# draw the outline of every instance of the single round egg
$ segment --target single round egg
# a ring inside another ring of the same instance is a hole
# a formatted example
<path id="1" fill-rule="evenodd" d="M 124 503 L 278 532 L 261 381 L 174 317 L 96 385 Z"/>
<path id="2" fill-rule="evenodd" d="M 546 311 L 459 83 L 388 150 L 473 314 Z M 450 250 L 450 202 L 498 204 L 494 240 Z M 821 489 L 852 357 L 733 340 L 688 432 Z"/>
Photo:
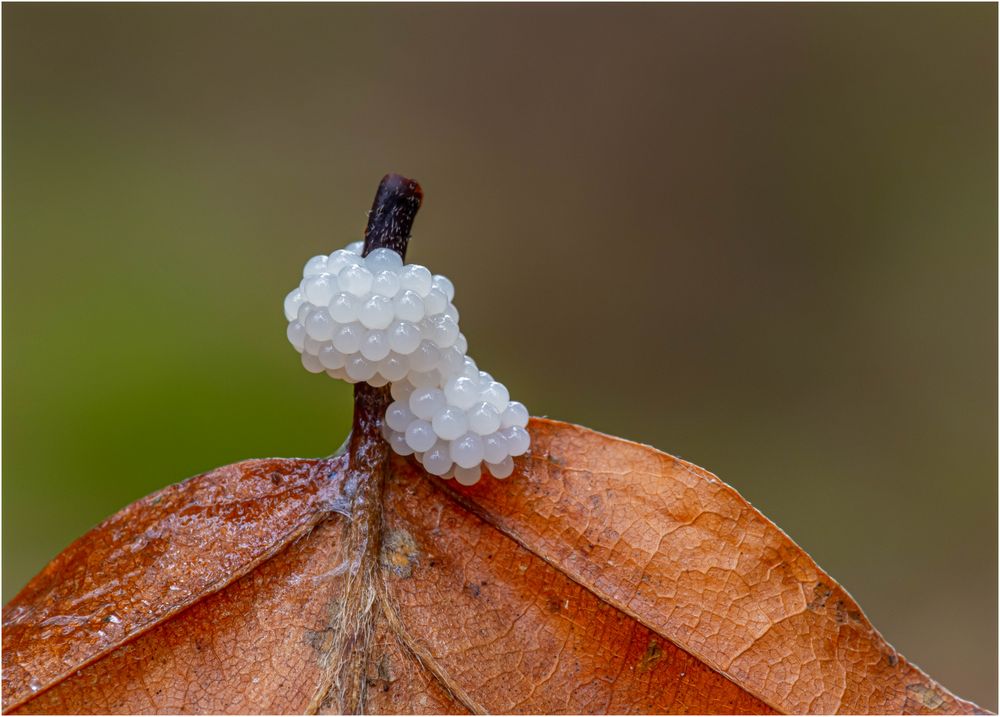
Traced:
<path id="1" fill-rule="evenodd" d="M 465 468 L 471 468 L 478 465 L 483 460 L 484 454 L 483 442 L 481 436 L 468 432 L 450 442 L 450 452 L 452 460 L 459 466 Z"/>
<path id="2" fill-rule="evenodd" d="M 501 414 L 495 407 L 484 401 L 480 401 L 469 408 L 466 413 L 469 429 L 473 432 L 482 436 L 493 433 L 499 429 L 501 425 Z"/>
<path id="3" fill-rule="evenodd" d="M 330 369 L 326 370 L 326 374 L 331 378 L 348 382 L 350 383 L 351 381 L 347 375 L 344 368 L 340 368 L 336 369 Z"/>
<path id="4" fill-rule="evenodd" d="M 344 249 L 340 249 L 335 251 L 329 255 L 326 267 L 326 272 L 337 276 L 341 270 L 348 266 L 361 264 L 361 259 L 358 254 Z"/>
<path id="5" fill-rule="evenodd" d="M 430 339 L 441 349 L 452 347 L 459 334 L 458 324 L 448 316 L 442 315 L 431 317 L 430 323 L 431 333 Z"/>
<path id="6" fill-rule="evenodd" d="M 371 329 L 384 329 L 389 327 L 393 320 L 394 316 L 392 301 L 384 296 L 376 295 L 372 295 L 365 300 L 358 311 L 358 318 L 364 327 Z"/>
<path id="7" fill-rule="evenodd" d="M 325 341 L 332 338 L 333 332 L 337 325 L 330 316 L 326 309 L 317 309 L 309 314 L 308 318 L 305 325 L 307 335 L 317 341 Z"/>
<path id="8" fill-rule="evenodd" d="M 315 306 L 327 306 L 333 296 L 338 290 L 338 283 L 336 278 L 328 273 L 324 273 L 308 277 L 305 281 L 304 293 L 307 300 Z"/>
<path id="9" fill-rule="evenodd" d="M 418 418 L 429 421 L 433 418 L 436 413 L 445 406 L 445 398 L 443 392 L 437 388 L 417 388 L 410 396 L 408 405 L 412 413 Z"/>
<path id="10" fill-rule="evenodd" d="M 318 341 L 309 336 L 308 331 L 303 346 L 303 352 L 318 356 L 320 349 L 323 344 L 323 342 Z"/>
<path id="11" fill-rule="evenodd" d="M 514 467 L 513 459 L 509 456 L 508 456 L 499 462 L 495 463 L 486 462 L 486 466 L 488 471 L 497 479 L 503 479 L 508 477 L 513 473 Z"/>
<path id="12" fill-rule="evenodd" d="M 345 369 L 348 376 L 356 381 L 361 382 L 368 381 L 375 375 L 376 371 L 375 363 L 363 357 L 359 352 L 348 357 L 345 362 Z"/>
<path id="13" fill-rule="evenodd" d="M 357 353 L 360 349 L 361 343 L 365 335 L 363 327 L 358 323 L 351 323 L 337 326 L 332 335 L 331 339 L 334 346 L 339 351 L 348 355 Z"/>
<path id="14" fill-rule="evenodd" d="M 464 365 L 460 375 L 473 380 L 478 384 L 479 370 L 475 361 L 467 355 L 464 360 Z"/>
<path id="15" fill-rule="evenodd" d="M 465 355 L 455 346 L 450 347 L 442 350 L 440 354 L 439 364 L 439 368 L 444 376 L 453 377 L 459 374 L 464 366 Z"/>
<path id="16" fill-rule="evenodd" d="M 422 464 L 426 471 L 432 475 L 441 476 L 448 472 L 452 468 L 453 462 L 450 456 L 450 449 L 448 443 L 445 441 L 438 440 L 430 449 L 426 451 L 422 457 Z"/>
<path id="17" fill-rule="evenodd" d="M 327 273 L 327 265 L 328 259 L 327 255 L 318 255 L 310 258 L 306 263 L 303 270 L 303 276 L 304 278 L 324 273 Z"/>
<path id="18" fill-rule="evenodd" d="M 509 392 L 502 382 L 492 381 L 483 388 L 481 392 L 481 399 L 491 404 L 499 411 L 505 410 L 510 400 Z"/>
<path id="19" fill-rule="evenodd" d="M 310 314 L 318 308 L 307 301 L 304 301 L 299 308 L 296 320 L 305 325 Z"/>
<path id="20" fill-rule="evenodd" d="M 477 383 L 471 379 L 464 376 L 460 376 L 451 379 L 445 384 L 444 393 L 448 403 L 461 409 L 466 410 L 472 407 L 480 399 L 479 395 L 480 391 Z"/>
<path id="21" fill-rule="evenodd" d="M 323 367 L 328 370 L 335 369 L 339 369 L 345 366 L 346 357 L 333 346 L 331 342 L 326 342 L 321 347 L 318 353 L 318 358 Z"/>
<path id="22" fill-rule="evenodd" d="M 441 291 L 445 296 L 447 301 L 449 302 L 453 300 L 455 295 L 455 289 L 453 283 L 444 275 L 439 274 L 433 276 L 433 280 L 432 284 L 434 289 Z"/>
<path id="23" fill-rule="evenodd" d="M 421 340 L 421 331 L 417 325 L 407 321 L 395 321 L 390 326 L 388 332 L 389 341 L 392 350 L 400 354 L 407 355 L 411 354 L 419 347 Z"/>
<path id="24" fill-rule="evenodd" d="M 464 486 L 472 486 L 479 482 L 481 475 L 481 468 L 478 464 L 473 467 L 468 467 L 456 466 L 454 470 L 454 477 L 457 482 Z"/>
<path id="25" fill-rule="evenodd" d="M 507 428 L 513 426 L 525 427 L 529 419 L 529 412 L 523 403 L 516 401 L 510 401 L 502 413 L 501 422 L 502 427 Z"/>
<path id="26" fill-rule="evenodd" d="M 400 354 L 391 351 L 386 357 L 379 361 L 378 368 L 379 373 L 391 382 L 396 382 L 404 378 L 407 374 L 409 369 L 408 364 Z"/>
<path id="27" fill-rule="evenodd" d="M 409 396 L 415 389 L 415 387 L 407 378 L 399 381 L 393 382 L 390 388 L 390 393 L 393 399 L 397 401 L 403 401 L 408 403 Z"/>
<path id="28" fill-rule="evenodd" d="M 408 426 L 416 417 L 409 408 L 408 401 L 398 400 L 394 400 L 389 406 L 386 411 L 385 421 L 392 430 L 403 432 Z"/>
<path id="29" fill-rule="evenodd" d="M 454 406 L 442 406 L 434 415 L 432 421 L 432 426 L 435 432 L 441 439 L 448 440 L 453 440 L 458 438 L 469 430 L 468 421 L 464 411 Z"/>
<path id="30" fill-rule="evenodd" d="M 401 288 L 412 291 L 420 297 L 424 297 L 431 291 L 433 279 L 431 272 L 424 266 L 417 264 L 408 264 L 402 268 L 399 275 Z"/>
<path id="31" fill-rule="evenodd" d="M 329 304 L 328 310 L 332 318 L 338 323 L 342 324 L 357 321 L 361 303 L 359 299 L 353 295 L 345 292 L 340 292 L 333 296 Z"/>
<path id="32" fill-rule="evenodd" d="M 439 349 L 430 341 L 421 341 L 420 345 L 409 356 L 411 368 L 415 371 L 420 372 L 428 372 L 436 368 L 440 357 Z"/>
<path id="33" fill-rule="evenodd" d="M 423 299 L 413 291 L 404 289 L 394 297 L 394 314 L 397 319 L 413 323 L 418 323 L 424 318 L 425 310 Z"/>
<path id="34" fill-rule="evenodd" d="M 402 456 L 406 456 L 411 454 L 415 451 L 406 443 L 405 433 L 397 431 L 392 431 L 388 439 L 390 446 L 394 452 Z"/>
<path id="35" fill-rule="evenodd" d="M 370 361 L 378 362 L 388 356 L 390 352 L 389 342 L 386 333 L 380 330 L 368 330 L 359 349 L 362 356 Z"/>
<path id="36" fill-rule="evenodd" d="M 399 277 L 397 272 L 388 270 L 383 270 L 375 274 L 373 278 L 372 292 L 378 295 L 386 297 L 391 299 L 396 296 L 400 289 Z"/>
<path id="37" fill-rule="evenodd" d="M 484 461 L 491 463 L 500 463 L 504 458 L 509 456 L 506 439 L 502 433 L 498 431 L 483 437 L 484 455 Z"/>
<path id="38" fill-rule="evenodd" d="M 296 320 L 299 308 L 305 300 L 301 289 L 297 288 L 291 291 L 286 297 L 284 301 L 284 312 L 287 320 L 290 321 Z"/>
<path id="39" fill-rule="evenodd" d="M 516 426 L 512 426 L 501 430 L 507 441 L 507 447 L 508 451 L 511 456 L 518 456 L 527 452 L 530 446 L 530 436 L 524 428 Z"/>
<path id="40" fill-rule="evenodd" d="M 341 290 L 360 298 L 365 297 L 371 291 L 373 280 L 373 275 L 366 267 L 359 265 L 348 265 L 342 269 L 337 276 L 338 285 Z M 308 291 L 305 295 L 309 296 Z"/>
<path id="41" fill-rule="evenodd" d="M 382 271 L 390 271 L 397 272 L 401 270 L 403 266 L 403 261 L 399 254 L 394 250 L 387 248 L 379 248 L 370 252 L 364 259 L 364 265 L 372 274 L 376 274 Z"/>
<path id="42" fill-rule="evenodd" d="M 322 373 L 325 371 L 324 367 L 320 364 L 319 359 L 314 355 L 307 353 L 303 353 L 301 356 L 302 365 L 311 373 Z"/>
<path id="43" fill-rule="evenodd" d="M 292 321 L 287 328 L 286 334 L 289 341 L 297 351 L 301 353 L 304 347 L 304 341 L 306 337 L 306 330 L 300 321 Z"/>
<path id="44" fill-rule="evenodd" d="M 438 289 L 432 289 L 423 300 L 425 315 L 434 315 L 443 313 L 447 305 L 447 299 L 444 293 Z"/>
<path id="45" fill-rule="evenodd" d="M 423 452 L 428 450 L 435 444 L 438 439 L 429 422 L 425 420 L 415 420 L 409 424 L 405 432 L 406 440 L 407 444 L 415 451 Z"/>

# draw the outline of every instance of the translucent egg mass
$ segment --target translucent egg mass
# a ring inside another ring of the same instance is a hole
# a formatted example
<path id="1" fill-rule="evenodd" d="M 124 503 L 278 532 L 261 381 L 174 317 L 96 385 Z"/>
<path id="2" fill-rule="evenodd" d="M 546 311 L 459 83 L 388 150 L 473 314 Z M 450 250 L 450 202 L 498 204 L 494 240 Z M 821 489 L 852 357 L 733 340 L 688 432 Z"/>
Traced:
<path id="1" fill-rule="evenodd" d="M 417 264 L 403 264 L 400 255 L 389 249 L 377 249 L 362 257 L 363 242 L 355 242 L 330 254 L 311 257 L 305 264 L 302 281 L 284 299 L 288 341 L 300 353 L 305 370 L 353 383 L 364 382 L 377 387 L 389 384 L 392 398 L 382 424 L 383 436 L 397 454 L 414 456 L 428 473 L 468 485 L 476 484 L 485 472 L 500 480 L 513 474 L 513 458 L 529 451 L 528 411 L 522 403 L 510 400 L 510 392 L 467 355 L 468 344 L 459 327 L 459 313 L 454 304 L 455 289 L 452 281 Z"/>

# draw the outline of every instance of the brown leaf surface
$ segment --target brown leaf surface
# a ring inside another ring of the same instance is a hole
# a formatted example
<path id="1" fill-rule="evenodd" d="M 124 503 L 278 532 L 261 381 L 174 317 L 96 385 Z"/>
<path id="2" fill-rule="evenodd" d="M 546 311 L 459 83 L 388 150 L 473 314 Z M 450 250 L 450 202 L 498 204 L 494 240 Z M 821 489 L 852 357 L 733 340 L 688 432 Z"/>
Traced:
<path id="1" fill-rule="evenodd" d="M 308 531 L 340 503 L 338 476 L 345 462 L 343 458 L 331 461 L 297 460 L 253 460 L 225 467 L 166 488 L 136 502 L 99 525 L 63 551 L 3 609 L 3 698 L 7 710 L 157 625 L 168 625 L 170 618 L 263 563 L 266 570 L 276 570 L 267 559 Z M 211 619 L 199 637 L 212 641 Z"/>
<path id="2" fill-rule="evenodd" d="M 874 630 L 852 598 L 783 533 L 712 474 L 657 450 L 564 423 L 532 419 L 532 449 L 507 481 L 484 480 L 469 489 L 427 477 L 413 462 L 393 457 L 384 494 L 374 513 L 381 526 L 381 548 L 367 567 L 353 531 L 345 488 L 375 454 L 355 459 L 247 461 L 190 479 L 132 504 L 70 546 L 4 608 L 4 710 L 25 713 L 236 713 L 359 710 L 380 713 L 555 712 L 612 713 L 973 713 L 979 708 L 952 695 L 898 655 Z M 357 702 L 344 702 L 337 667 L 359 665 Z"/>

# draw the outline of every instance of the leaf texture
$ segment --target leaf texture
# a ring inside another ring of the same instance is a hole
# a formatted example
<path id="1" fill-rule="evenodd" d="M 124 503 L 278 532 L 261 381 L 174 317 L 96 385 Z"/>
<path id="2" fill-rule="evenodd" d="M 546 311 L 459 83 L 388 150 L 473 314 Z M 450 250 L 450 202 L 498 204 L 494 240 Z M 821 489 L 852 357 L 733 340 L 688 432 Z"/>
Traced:
<path id="1" fill-rule="evenodd" d="M 85 535 L 54 560 L 3 610 L 4 711 L 23 713 L 284 713 L 354 711 L 381 713 L 978 713 L 979 708 L 952 695 L 895 652 L 874 629 L 851 597 L 783 533 L 729 487 L 704 470 L 651 448 L 556 421 L 531 419 L 532 448 L 505 482 L 487 479 L 470 488 L 428 477 L 416 463 L 393 455 L 378 512 L 382 543 L 371 571 L 361 570 L 350 542 L 352 514 L 344 489 L 350 459 L 246 461 L 193 478 L 136 502 Z M 360 655 L 361 703 L 339 704 L 331 675 Z M 371 583 L 363 593 L 350 585 L 358 574 Z M 371 596 L 359 608 L 347 595 Z"/>
<path id="2" fill-rule="evenodd" d="M 312 528 L 338 506 L 339 475 L 344 459 L 328 462 L 293 460 L 255 460 L 228 466 L 166 488 L 132 504 L 80 538 L 43 569 L 3 611 L 3 696 L 5 709 L 15 706 L 157 625 L 169 625 L 170 618 L 252 570 Z M 113 704 L 97 701 L 92 709 L 113 712 Z M 86 704 L 73 704 L 67 711 L 80 711 Z"/>

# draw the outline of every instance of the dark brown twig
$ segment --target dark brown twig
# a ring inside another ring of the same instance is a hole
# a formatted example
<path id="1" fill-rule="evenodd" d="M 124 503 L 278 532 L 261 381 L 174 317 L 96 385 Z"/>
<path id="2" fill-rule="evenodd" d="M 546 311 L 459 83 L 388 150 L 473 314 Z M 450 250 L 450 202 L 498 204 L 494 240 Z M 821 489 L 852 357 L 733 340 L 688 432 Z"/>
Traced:
<path id="1" fill-rule="evenodd" d="M 380 435 L 380 423 L 391 400 L 388 387 L 375 388 L 363 382 L 355 384 L 353 428 L 349 447 L 350 469 L 346 486 L 347 495 L 364 500 L 363 485 L 371 483 L 378 466 L 384 466 L 389 449 Z M 365 236 L 363 255 L 380 248 L 390 248 L 405 257 L 413 221 L 422 201 L 422 191 L 418 183 L 397 174 L 387 174 L 380 183 L 369 215 Z"/>
<path id="2" fill-rule="evenodd" d="M 388 174 L 382 179 L 370 212 L 365 235 L 363 256 L 378 248 L 387 248 L 395 250 L 404 260 L 414 218 L 422 203 L 422 191 L 418 183 L 397 174 Z"/>
<path id="3" fill-rule="evenodd" d="M 381 423 L 391 399 L 388 386 L 375 388 L 364 382 L 355 385 L 353 427 L 348 446 L 348 467 L 344 483 L 345 494 L 349 502 L 348 520 L 343 541 L 347 568 L 333 623 L 334 639 L 326 660 L 321 682 L 306 711 L 313 714 L 332 705 L 337 712 L 358 714 L 364 711 L 367 683 L 366 676 L 375 625 L 382 605 L 378 598 L 379 563 L 382 539 L 382 499 L 388 469 L 389 447 L 381 435 Z M 422 193 L 418 183 L 395 174 L 389 174 L 382 179 L 368 219 L 363 255 L 380 248 L 390 248 L 405 257 L 413 220 L 422 200 Z"/>

